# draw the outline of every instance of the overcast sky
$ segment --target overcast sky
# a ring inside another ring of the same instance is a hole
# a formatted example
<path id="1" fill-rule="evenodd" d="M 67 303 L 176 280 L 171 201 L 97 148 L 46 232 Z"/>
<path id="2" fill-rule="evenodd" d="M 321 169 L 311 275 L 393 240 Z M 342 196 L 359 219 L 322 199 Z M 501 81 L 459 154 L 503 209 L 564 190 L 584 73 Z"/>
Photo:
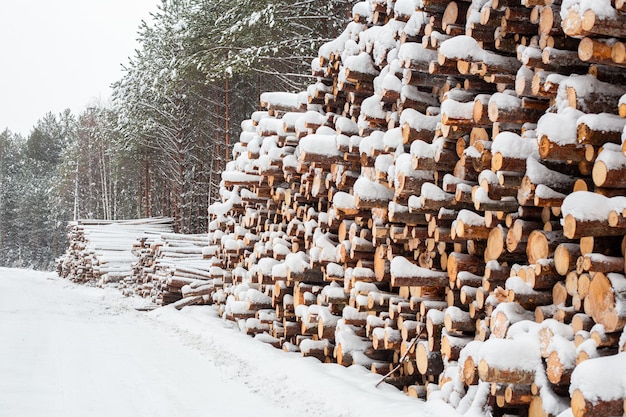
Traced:
<path id="1" fill-rule="evenodd" d="M 76 115 L 88 106 L 99 101 L 106 103 L 110 96 L 110 84 L 122 78 L 121 65 L 127 63 L 137 46 L 136 35 L 141 20 L 149 20 L 149 13 L 155 11 L 159 0 L 29 0 L 25 1 L 5 1 L 0 12 L 0 131 L 8 127 L 11 131 L 27 135 L 38 120 L 50 111 L 56 114 L 69 107 Z"/>

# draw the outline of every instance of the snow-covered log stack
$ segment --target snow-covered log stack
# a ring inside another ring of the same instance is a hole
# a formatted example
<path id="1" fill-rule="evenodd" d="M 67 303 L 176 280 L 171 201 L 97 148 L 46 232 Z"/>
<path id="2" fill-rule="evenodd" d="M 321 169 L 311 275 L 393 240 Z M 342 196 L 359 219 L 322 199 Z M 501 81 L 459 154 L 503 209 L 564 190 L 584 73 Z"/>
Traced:
<path id="1" fill-rule="evenodd" d="M 138 258 L 133 265 L 133 279 L 136 283 L 136 293 L 144 297 L 151 299 L 154 304 L 163 305 L 174 303 L 179 305 L 202 304 L 211 303 L 211 295 L 215 288 L 214 278 L 211 274 L 214 267 L 220 263 L 214 256 L 207 256 L 211 250 L 217 247 L 209 245 L 209 237 L 205 234 L 192 235 L 178 234 L 169 232 L 151 236 L 145 236 L 136 243 L 134 250 Z"/>
<path id="2" fill-rule="evenodd" d="M 219 246 L 210 242 L 210 237 L 205 234 L 193 235 L 172 233 L 173 223 L 170 218 L 152 218 L 148 219 L 117 221 L 82 220 L 68 224 L 70 243 L 67 253 L 59 260 L 58 268 L 60 275 L 74 281 L 94 283 L 100 285 L 113 284 L 119 288 L 124 295 L 138 295 L 150 299 L 154 305 L 164 305 L 175 303 L 177 307 L 193 304 L 212 304 L 212 294 L 223 285 L 225 271 L 219 267 L 224 265 L 218 253 Z"/>
<path id="3" fill-rule="evenodd" d="M 462 412 L 490 406 L 495 414 L 543 416 L 559 414 L 571 405 L 574 415 L 609 415 L 623 403 L 625 389 L 612 387 L 592 389 L 584 381 L 602 366 L 597 356 L 613 356 L 624 347 L 624 324 L 625 170 L 626 83 L 623 54 L 626 30 L 620 5 L 605 1 L 488 1 L 398 0 L 356 3 L 352 20 L 340 37 L 324 45 L 311 65 L 318 81 L 302 94 L 268 93 L 261 97 L 263 109 L 246 122 L 232 161 L 223 176 L 223 202 L 212 206 L 212 235 L 219 235 L 225 270 L 232 270 L 232 283 L 214 296 L 226 318 L 240 321 L 241 328 L 285 349 L 346 365 L 361 364 L 382 375 L 396 369 L 387 379 L 413 395 L 446 400 Z"/>
<path id="4" fill-rule="evenodd" d="M 172 230 L 172 220 L 168 218 L 151 218 L 145 219 L 114 221 L 84 219 L 68 223 L 69 248 L 64 256 L 59 259 L 58 270 L 60 275 L 74 281 L 96 283 L 100 285 L 114 283 L 121 287 L 134 286 L 134 282 L 131 265 L 137 258 L 133 251 L 133 247 L 136 241 L 156 233 L 168 232 Z"/>
<path id="5" fill-rule="evenodd" d="M 357 3 L 343 35 L 321 47 L 311 69 L 318 80 L 302 93 L 266 93 L 261 96 L 261 109 L 242 125 L 242 135 L 222 176 L 221 201 L 208 209 L 212 219 L 204 256 L 212 260 L 207 278 L 189 284 L 188 291 L 209 285 L 202 297 L 217 304 L 223 317 L 237 322 L 243 331 L 277 347 L 345 365 L 361 364 L 412 395 L 449 402 L 462 414 L 490 409 L 494 415 L 557 416 L 570 408 L 573 416 L 622 415 L 626 393 L 622 380 L 604 379 L 605 367 L 623 363 L 626 289 L 624 254 L 626 247 L 626 79 L 624 75 L 624 42 L 626 38 L 623 1 L 481 0 L 378 0 Z"/>

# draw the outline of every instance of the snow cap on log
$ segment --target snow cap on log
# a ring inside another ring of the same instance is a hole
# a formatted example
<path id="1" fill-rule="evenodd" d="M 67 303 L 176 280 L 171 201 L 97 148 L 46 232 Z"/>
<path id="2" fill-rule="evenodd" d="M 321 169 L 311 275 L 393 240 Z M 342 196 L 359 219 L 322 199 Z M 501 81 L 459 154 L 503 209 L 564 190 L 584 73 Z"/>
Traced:
<path id="1" fill-rule="evenodd" d="M 354 195 L 341 191 L 334 194 L 333 199 L 333 205 L 338 208 L 343 209 L 357 209 L 356 203 Z"/>
<path id="2" fill-rule="evenodd" d="M 331 157 L 339 157 L 343 155 L 337 150 L 336 141 L 336 136 L 334 135 L 311 134 L 306 136 L 300 140 L 299 145 L 300 154 L 301 153 L 317 155 L 323 155 Z"/>
<path id="3" fill-rule="evenodd" d="M 568 214 L 580 221 L 606 221 L 610 212 L 612 207 L 608 197 L 596 193 L 585 191 L 577 191 L 568 195 L 562 203 L 561 210 L 564 219 Z"/>
<path id="4" fill-rule="evenodd" d="M 442 42 L 438 50 L 438 52 L 447 58 L 455 60 L 461 59 L 469 61 L 481 61 L 484 53 L 484 51 L 478 43 L 478 41 L 470 36 L 460 35 L 449 39 Z"/>
<path id="5" fill-rule="evenodd" d="M 549 138 L 551 142 L 558 144 L 567 144 L 576 143 L 577 139 L 577 135 L 576 122 L 584 113 L 571 107 L 566 107 L 557 113 L 546 113 L 538 120 L 537 125 L 536 134 L 539 139 L 545 136 Z"/>
<path id="6" fill-rule="evenodd" d="M 361 74 L 366 74 L 372 76 L 372 78 L 379 75 L 379 71 L 375 68 L 373 63 L 372 58 L 367 52 L 362 52 L 358 55 L 348 57 L 344 63 L 345 67 L 351 71 Z"/>
<path id="7" fill-rule="evenodd" d="M 299 101 L 297 93 L 278 92 L 266 92 L 261 94 L 260 99 L 261 105 L 269 107 L 269 106 L 287 110 L 293 110 L 299 108 Z"/>
<path id="8" fill-rule="evenodd" d="M 503 156 L 506 157 L 518 159 L 526 159 L 529 157 L 539 158 L 537 142 L 533 139 L 524 138 L 517 134 L 512 132 L 505 131 L 500 133 L 494 138 L 491 149 L 492 154 L 499 153 Z"/>
<path id="9" fill-rule="evenodd" d="M 586 400 L 595 403 L 602 401 L 608 401 L 617 400 L 621 403 L 626 394 L 626 383 L 625 379 L 626 371 L 626 352 L 621 352 L 616 355 L 594 358 L 580 363 L 574 370 L 571 377 L 570 394 L 573 395 L 576 390 L 580 391 Z"/>
<path id="10" fill-rule="evenodd" d="M 365 177 L 361 177 L 354 183 L 354 195 L 361 201 L 385 201 L 386 206 L 388 201 L 393 199 L 394 191 L 381 184 L 372 181 Z"/>

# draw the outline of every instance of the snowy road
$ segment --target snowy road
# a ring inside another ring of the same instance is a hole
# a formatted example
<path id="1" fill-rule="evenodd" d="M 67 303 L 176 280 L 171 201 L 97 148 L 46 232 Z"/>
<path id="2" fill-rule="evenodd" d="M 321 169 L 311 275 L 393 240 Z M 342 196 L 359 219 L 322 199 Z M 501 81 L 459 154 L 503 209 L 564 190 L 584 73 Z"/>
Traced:
<path id="1" fill-rule="evenodd" d="M 166 307 L 149 313 L 135 311 L 132 300 L 122 298 L 117 291 L 77 286 L 59 278 L 54 274 L 0 268 L 0 416 L 124 417 L 227 416 L 321 416 L 394 415 L 417 416 L 429 415 L 421 402 L 407 397 L 391 387 L 373 388 L 378 378 L 359 367 L 344 368 L 337 365 L 320 364 L 316 360 L 282 352 L 242 334 L 217 317 L 211 307 L 188 308 L 180 312 Z"/>
<path id="2" fill-rule="evenodd" d="M 180 344 L 175 338 L 167 336 L 164 331 L 149 323 L 131 310 L 109 304 L 102 290 L 83 288 L 79 291 L 71 291 L 48 280 L 38 279 L 36 272 L 25 276 L 1 269 L 0 294 L 0 414 L 10 416 L 195 416 L 211 414 L 228 415 L 232 410 L 234 400 L 241 404 L 257 404 L 254 415 L 276 415 L 264 398 L 234 381 L 223 380 L 215 366 L 198 351 Z"/>

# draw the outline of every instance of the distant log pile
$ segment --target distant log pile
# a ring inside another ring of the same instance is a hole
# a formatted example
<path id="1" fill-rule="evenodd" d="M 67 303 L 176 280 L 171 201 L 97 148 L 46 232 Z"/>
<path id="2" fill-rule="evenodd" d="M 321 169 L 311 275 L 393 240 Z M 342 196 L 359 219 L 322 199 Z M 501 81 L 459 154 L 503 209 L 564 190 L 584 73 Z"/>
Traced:
<path id="1" fill-rule="evenodd" d="M 238 322 L 243 331 L 275 346 L 328 362 L 363 365 L 412 395 L 447 401 L 464 413 L 473 407 L 490 407 L 494 415 L 555 416 L 572 406 L 573 416 L 622 415 L 626 392 L 620 382 L 604 390 L 601 378 L 594 388 L 585 382 L 594 371 L 602 374 L 605 356 L 623 362 L 626 286 L 624 255 L 626 244 L 626 141 L 626 83 L 623 54 L 626 31 L 623 2 L 498 1 L 382 0 L 358 3 L 342 36 L 324 45 L 311 65 L 317 81 L 302 94 L 266 93 L 261 96 L 261 109 L 242 125 L 243 133 L 222 180 L 223 202 L 212 205 L 211 254 L 224 270 L 224 285 L 212 294 L 222 316 Z"/>
<path id="2" fill-rule="evenodd" d="M 74 281 L 101 285 L 116 285 L 124 295 L 136 295 L 149 299 L 154 305 L 166 305 L 174 303 L 179 309 L 186 305 L 212 303 L 212 293 L 223 284 L 225 272 L 221 267 L 215 257 L 209 255 L 215 251 L 216 245 L 211 246 L 207 234 L 195 235 L 172 233 L 173 223 L 170 218 L 151 218 L 147 219 L 115 221 L 83 220 L 69 223 L 68 234 L 70 245 L 65 255 L 59 260 L 58 271 L 60 275 Z"/>
<path id="3" fill-rule="evenodd" d="M 132 285 L 131 274 L 131 263 L 137 259 L 132 252 L 133 246 L 137 239 L 143 236 L 171 232 L 172 228 L 172 219 L 166 218 L 152 218 L 146 219 L 113 221 L 84 219 L 68 223 L 69 248 L 59 260 L 57 268 L 60 276 L 64 277 L 77 282 L 89 282 L 101 285 L 114 283 L 121 287 Z"/>

